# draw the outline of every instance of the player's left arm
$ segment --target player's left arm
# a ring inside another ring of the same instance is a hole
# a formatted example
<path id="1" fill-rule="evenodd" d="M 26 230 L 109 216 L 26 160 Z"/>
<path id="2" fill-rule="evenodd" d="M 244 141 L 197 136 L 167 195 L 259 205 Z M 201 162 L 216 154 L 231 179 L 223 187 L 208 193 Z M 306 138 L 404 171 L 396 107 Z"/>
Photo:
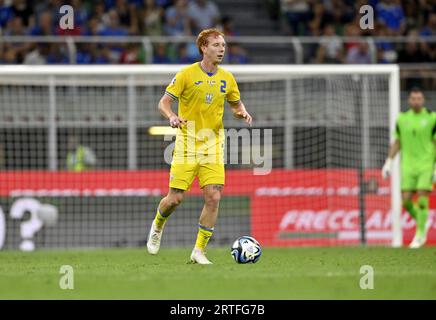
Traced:
<path id="1" fill-rule="evenodd" d="M 247 111 L 243 103 L 240 98 L 240 94 L 238 86 L 236 81 L 234 77 L 230 73 L 230 77 L 228 78 L 229 86 L 224 90 L 227 90 L 226 94 L 226 98 L 230 106 L 234 116 L 240 119 L 244 119 L 251 127 L 252 121 L 252 117 Z M 224 80 L 223 85 L 228 86 Z"/>
<path id="2" fill-rule="evenodd" d="M 237 118 L 241 119 L 245 119 L 245 120 L 251 127 L 252 123 L 252 118 L 250 114 L 247 111 L 242 101 L 231 103 L 230 101 L 229 103 L 234 116 Z"/>

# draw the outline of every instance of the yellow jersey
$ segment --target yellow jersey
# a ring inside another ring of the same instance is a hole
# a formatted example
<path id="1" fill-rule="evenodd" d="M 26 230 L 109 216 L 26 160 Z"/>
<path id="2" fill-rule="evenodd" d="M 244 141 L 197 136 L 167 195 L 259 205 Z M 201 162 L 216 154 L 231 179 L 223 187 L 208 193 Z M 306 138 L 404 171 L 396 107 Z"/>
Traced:
<path id="1" fill-rule="evenodd" d="M 200 152 L 203 154 L 211 154 L 222 153 L 224 145 L 223 118 L 225 99 L 230 103 L 236 103 L 240 101 L 240 93 L 235 79 L 231 72 L 219 67 L 215 73 L 208 73 L 202 69 L 201 64 L 198 62 L 184 68 L 179 72 L 175 76 L 167 87 L 165 93 L 173 98 L 178 100 L 178 116 L 189 123 L 177 131 L 175 150 L 175 155 L 193 155 L 191 151 Z"/>

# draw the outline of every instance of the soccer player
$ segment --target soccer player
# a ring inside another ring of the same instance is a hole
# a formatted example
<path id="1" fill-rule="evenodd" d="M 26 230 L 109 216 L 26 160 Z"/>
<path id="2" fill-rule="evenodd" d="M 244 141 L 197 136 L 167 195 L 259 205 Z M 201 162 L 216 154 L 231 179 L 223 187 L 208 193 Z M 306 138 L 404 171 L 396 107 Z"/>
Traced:
<path id="1" fill-rule="evenodd" d="M 392 166 L 392 160 L 401 149 L 401 180 L 402 202 L 403 206 L 413 218 L 416 222 L 416 233 L 409 247 L 412 248 L 419 248 L 425 244 L 427 236 L 427 230 L 426 225 L 429 212 L 429 195 L 432 191 L 436 176 L 435 164 L 436 128 L 436 114 L 430 111 L 424 107 L 424 96 L 422 91 L 418 88 L 413 88 L 409 94 L 408 101 L 410 108 L 408 111 L 400 113 L 396 122 L 395 139 L 394 143 L 390 147 L 388 157 L 382 169 L 382 175 L 385 179 L 391 174 Z M 412 200 L 417 192 L 417 203 Z"/>
<path id="2" fill-rule="evenodd" d="M 168 119 L 171 127 L 178 128 L 170 173 L 169 192 L 160 202 L 148 236 L 147 249 L 150 254 L 158 254 L 165 223 L 171 214 L 181 202 L 196 176 L 203 191 L 204 199 L 204 205 L 199 220 L 197 238 L 190 259 L 192 263 L 211 264 L 205 254 L 205 248 L 214 231 L 221 195 L 225 181 L 224 166 L 224 142 L 222 118 L 224 111 L 224 102 L 227 100 L 235 117 L 243 119 L 251 126 L 252 118 L 241 101 L 238 86 L 232 74 L 217 65 L 223 61 L 226 45 L 223 34 L 215 29 L 205 29 L 198 36 L 196 42 L 199 51 L 202 56 L 202 60 L 186 67 L 177 73 L 167 88 L 159 103 L 158 109 L 162 115 Z M 172 103 L 178 99 L 178 114 L 174 113 L 171 107 Z"/>

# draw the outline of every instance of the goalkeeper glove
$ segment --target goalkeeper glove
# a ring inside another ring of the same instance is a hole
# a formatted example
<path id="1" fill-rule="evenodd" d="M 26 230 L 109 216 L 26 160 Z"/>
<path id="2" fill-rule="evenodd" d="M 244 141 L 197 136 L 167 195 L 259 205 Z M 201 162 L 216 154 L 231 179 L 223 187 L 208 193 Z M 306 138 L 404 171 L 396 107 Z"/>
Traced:
<path id="1" fill-rule="evenodd" d="M 391 174 L 392 168 L 392 159 L 388 158 L 387 158 L 384 165 L 382 169 L 382 177 L 383 179 L 387 179 Z"/>

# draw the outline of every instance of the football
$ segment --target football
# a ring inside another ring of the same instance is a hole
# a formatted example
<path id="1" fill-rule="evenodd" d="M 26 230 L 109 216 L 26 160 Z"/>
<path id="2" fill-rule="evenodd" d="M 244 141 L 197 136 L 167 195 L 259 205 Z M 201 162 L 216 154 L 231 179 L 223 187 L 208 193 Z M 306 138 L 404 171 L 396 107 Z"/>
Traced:
<path id="1" fill-rule="evenodd" d="M 252 237 L 248 236 L 242 236 L 235 241 L 232 246 L 231 250 L 231 254 L 234 259 L 237 263 L 243 264 L 248 263 L 254 263 L 258 262 L 262 253 L 261 247 L 258 241 Z"/>

